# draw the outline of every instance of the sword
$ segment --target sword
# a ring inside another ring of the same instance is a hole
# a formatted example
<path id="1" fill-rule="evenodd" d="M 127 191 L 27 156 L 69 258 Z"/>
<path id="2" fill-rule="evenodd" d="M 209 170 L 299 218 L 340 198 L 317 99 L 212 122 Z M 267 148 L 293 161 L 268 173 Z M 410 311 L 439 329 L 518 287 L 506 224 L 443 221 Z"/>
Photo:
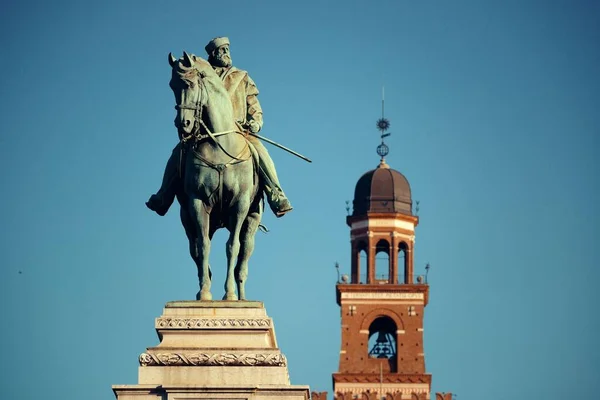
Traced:
<path id="1" fill-rule="evenodd" d="M 284 146 L 272 140 L 262 136 L 255 133 L 247 132 L 251 135 L 266 142 L 271 144 L 296 156 L 310 163 L 312 163 L 312 161 L 308 158 Z"/>

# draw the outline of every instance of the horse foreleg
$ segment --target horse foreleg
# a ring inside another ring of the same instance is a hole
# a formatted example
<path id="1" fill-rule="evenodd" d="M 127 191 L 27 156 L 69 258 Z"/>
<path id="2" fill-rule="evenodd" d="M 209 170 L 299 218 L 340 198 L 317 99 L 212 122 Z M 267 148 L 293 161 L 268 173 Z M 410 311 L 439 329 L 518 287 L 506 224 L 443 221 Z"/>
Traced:
<path id="1" fill-rule="evenodd" d="M 244 211 L 244 207 L 240 207 L 237 212 L 232 213 L 232 215 L 229 219 L 229 229 L 230 233 L 229 238 L 226 244 L 226 249 L 228 265 L 227 270 L 227 277 L 225 283 L 225 291 L 224 300 L 237 300 L 238 298 L 235 292 L 235 269 L 240 251 L 240 234 L 245 218 L 247 211 L 247 207 Z"/>
<path id="2" fill-rule="evenodd" d="M 248 214 L 240 235 L 240 251 L 237 264 L 235 270 L 235 277 L 238 290 L 239 300 L 246 300 L 245 289 L 245 285 L 248 274 L 248 266 L 249 260 L 253 252 L 255 244 L 255 235 L 258 229 L 261 219 L 261 208 L 259 207 L 257 211 L 252 211 Z"/>
<path id="3" fill-rule="evenodd" d="M 199 258 L 197 232 L 197 227 L 195 222 L 190 215 L 190 209 L 188 200 L 183 193 L 178 193 L 177 196 L 180 206 L 180 216 L 189 244 L 189 249 L 190 255 L 197 267 L 199 279 L 201 280 L 200 271 L 202 267 L 202 260 Z M 200 291 L 196 295 L 196 299 L 200 301 Z M 210 266 L 209 268 L 209 278 L 210 276 Z"/>
<path id="4" fill-rule="evenodd" d="M 211 243 L 209 233 L 209 215 L 205 210 L 203 202 L 198 199 L 192 199 L 190 206 L 190 213 L 196 224 L 196 236 L 195 251 L 197 255 L 196 262 L 198 269 L 198 274 L 200 290 L 196 296 L 196 300 L 212 300 L 212 296 L 210 291 L 211 287 L 211 280 L 209 262 L 210 247 Z"/>

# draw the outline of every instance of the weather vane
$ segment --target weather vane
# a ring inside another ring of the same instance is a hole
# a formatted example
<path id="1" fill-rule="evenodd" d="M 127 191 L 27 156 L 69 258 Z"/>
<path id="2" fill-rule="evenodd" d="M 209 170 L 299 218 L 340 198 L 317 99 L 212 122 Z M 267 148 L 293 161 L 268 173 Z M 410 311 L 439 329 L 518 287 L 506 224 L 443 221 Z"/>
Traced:
<path id="1" fill-rule="evenodd" d="M 381 161 L 384 162 L 385 156 L 387 156 L 389 152 L 389 147 L 385 143 L 384 139 L 392 134 L 390 133 L 386 133 L 390 126 L 389 120 L 384 117 L 384 87 L 382 87 L 382 116 L 377 122 L 377 127 L 381 134 L 381 144 L 377 148 L 377 154 L 381 157 Z"/>

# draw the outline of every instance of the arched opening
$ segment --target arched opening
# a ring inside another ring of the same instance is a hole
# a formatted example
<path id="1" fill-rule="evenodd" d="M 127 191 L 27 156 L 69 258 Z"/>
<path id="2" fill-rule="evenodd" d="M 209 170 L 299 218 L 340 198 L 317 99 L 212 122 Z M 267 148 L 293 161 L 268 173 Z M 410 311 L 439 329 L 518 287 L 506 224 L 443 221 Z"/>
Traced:
<path id="1" fill-rule="evenodd" d="M 370 358 L 383 359 L 387 359 L 389 366 L 391 372 L 396 372 L 397 344 L 397 327 L 394 321 L 390 317 L 382 316 L 374 320 L 369 327 L 369 340 L 368 345 Z"/>
<path id="2" fill-rule="evenodd" d="M 407 278 L 408 268 L 408 258 L 407 254 L 408 246 L 405 242 L 401 242 L 399 245 L 398 258 L 397 262 L 398 270 L 398 282 L 409 283 Z"/>
<path id="3" fill-rule="evenodd" d="M 366 250 L 362 249 L 364 250 L 360 250 L 359 255 L 359 262 L 362 268 L 359 280 L 360 283 L 366 283 L 367 281 L 367 264 L 368 262 Z"/>
<path id="4" fill-rule="evenodd" d="M 390 258 L 390 246 L 388 241 L 382 239 L 377 242 L 375 250 L 375 282 L 389 282 Z"/>
<path id="5" fill-rule="evenodd" d="M 367 243 L 361 241 L 357 245 L 356 249 L 358 254 L 357 261 L 356 261 L 359 267 L 360 275 L 356 278 L 358 278 L 358 283 L 367 283 L 367 267 L 368 263 L 367 252 L 367 247 L 368 249 Z"/>

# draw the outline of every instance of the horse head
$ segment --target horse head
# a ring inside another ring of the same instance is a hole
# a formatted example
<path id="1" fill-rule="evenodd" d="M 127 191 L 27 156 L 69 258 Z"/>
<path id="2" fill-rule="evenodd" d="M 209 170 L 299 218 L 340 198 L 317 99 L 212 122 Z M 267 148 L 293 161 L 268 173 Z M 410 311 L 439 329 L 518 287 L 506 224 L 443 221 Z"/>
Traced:
<path id="1" fill-rule="evenodd" d="M 198 119 L 202 117 L 202 108 L 208 105 L 209 95 L 207 87 L 205 83 L 205 78 L 212 79 L 216 78 L 220 85 L 220 80 L 209 63 L 200 57 L 188 54 L 184 50 L 184 55 L 178 60 L 169 52 L 169 63 L 172 68 L 172 76 L 169 84 L 175 96 L 177 113 L 175 120 L 175 126 L 182 132 L 188 135 L 193 133 L 197 127 Z"/>

